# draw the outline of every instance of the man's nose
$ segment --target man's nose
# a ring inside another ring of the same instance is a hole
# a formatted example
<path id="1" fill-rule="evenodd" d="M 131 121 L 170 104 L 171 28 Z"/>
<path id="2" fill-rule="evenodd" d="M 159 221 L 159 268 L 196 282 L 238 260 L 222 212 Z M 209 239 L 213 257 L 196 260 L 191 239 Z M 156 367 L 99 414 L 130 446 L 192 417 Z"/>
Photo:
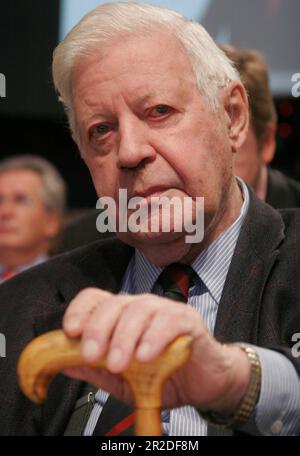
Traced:
<path id="1" fill-rule="evenodd" d="M 155 160 L 156 152 L 154 148 L 151 144 L 149 126 L 141 119 L 133 116 L 125 120 L 119 125 L 119 139 L 117 163 L 119 168 L 128 169 L 138 168 L 141 164 Z"/>

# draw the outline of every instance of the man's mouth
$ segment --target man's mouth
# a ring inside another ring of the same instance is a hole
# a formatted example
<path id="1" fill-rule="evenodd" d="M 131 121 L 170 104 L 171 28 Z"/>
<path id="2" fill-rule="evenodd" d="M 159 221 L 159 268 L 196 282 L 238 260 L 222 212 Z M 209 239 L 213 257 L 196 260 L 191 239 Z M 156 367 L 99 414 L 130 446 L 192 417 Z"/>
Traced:
<path id="1" fill-rule="evenodd" d="M 143 198 L 148 199 L 152 197 L 158 197 L 164 192 L 168 190 L 169 188 L 168 186 L 156 185 L 154 186 L 148 187 L 144 189 L 139 189 L 135 190 L 131 196 L 131 198 L 135 197 L 139 197 Z"/>

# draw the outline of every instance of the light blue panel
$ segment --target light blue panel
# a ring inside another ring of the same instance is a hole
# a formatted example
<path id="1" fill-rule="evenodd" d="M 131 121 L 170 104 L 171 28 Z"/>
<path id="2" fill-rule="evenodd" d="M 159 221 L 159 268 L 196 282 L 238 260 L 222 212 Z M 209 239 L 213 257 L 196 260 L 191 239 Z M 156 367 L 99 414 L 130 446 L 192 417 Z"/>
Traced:
<path id="1" fill-rule="evenodd" d="M 63 39 L 67 32 L 88 12 L 97 6 L 104 3 L 111 3 L 117 0 L 106 1 L 92 0 L 61 0 L 60 21 L 60 40 Z M 188 18 L 200 21 L 210 4 L 211 0 L 150 0 L 149 3 L 177 10 Z M 135 1 L 139 3 L 147 3 L 147 2 L 140 0 Z"/>

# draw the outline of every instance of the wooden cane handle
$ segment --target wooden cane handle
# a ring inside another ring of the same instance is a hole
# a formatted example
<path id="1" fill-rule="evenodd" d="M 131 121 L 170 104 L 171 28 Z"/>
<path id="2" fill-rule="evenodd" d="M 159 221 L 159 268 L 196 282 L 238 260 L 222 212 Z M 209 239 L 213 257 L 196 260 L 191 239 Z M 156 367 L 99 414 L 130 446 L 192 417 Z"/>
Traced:
<path id="1" fill-rule="evenodd" d="M 181 336 L 166 348 L 164 352 L 151 362 L 141 363 L 133 359 L 127 369 L 120 374 L 126 379 L 130 386 L 134 396 L 136 411 L 136 418 L 135 435 L 161 435 L 160 412 L 162 397 L 162 387 L 167 378 L 184 364 L 189 358 L 192 339 L 188 336 Z M 22 352 L 18 364 L 18 374 L 20 387 L 26 396 L 34 402 L 41 403 L 46 399 L 49 383 L 55 375 L 67 368 L 84 366 L 100 368 L 106 368 L 105 358 L 94 362 L 86 361 L 82 356 L 80 350 L 80 339 L 69 339 L 62 330 L 55 330 L 44 334 L 31 341 Z"/>

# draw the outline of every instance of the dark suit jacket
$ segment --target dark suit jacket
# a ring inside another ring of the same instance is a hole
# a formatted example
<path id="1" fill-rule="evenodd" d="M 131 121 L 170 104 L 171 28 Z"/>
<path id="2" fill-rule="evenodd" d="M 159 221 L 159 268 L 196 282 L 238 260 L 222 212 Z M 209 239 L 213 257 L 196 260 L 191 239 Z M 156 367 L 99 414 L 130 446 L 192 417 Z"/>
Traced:
<path id="1" fill-rule="evenodd" d="M 300 183 L 288 177 L 279 171 L 268 167 L 268 180 L 267 189 L 266 202 L 275 208 L 293 208 L 300 207 Z"/>
<path id="2" fill-rule="evenodd" d="M 64 430 L 82 387 L 82 383 L 59 375 L 53 381 L 50 387 L 47 402 L 43 405 L 34 405 L 19 392 L 16 376 L 16 365 L 20 352 L 31 339 L 46 331 L 60 327 L 63 314 L 70 300 L 84 287 L 95 286 L 118 292 L 122 278 L 133 250 L 116 239 L 90 245 L 59 256 L 40 266 L 17 276 L 0 287 L 0 332 L 6 335 L 8 357 L 0 359 L 0 434 L 5 435 L 61 435 Z M 289 210 L 279 213 L 255 197 L 252 192 L 249 210 L 240 234 L 233 259 L 227 277 L 216 321 L 215 335 L 219 340 L 230 342 L 242 341 L 282 350 L 288 356 L 300 372 L 299 364 L 290 355 L 291 336 L 300 330 L 300 211 Z"/>

